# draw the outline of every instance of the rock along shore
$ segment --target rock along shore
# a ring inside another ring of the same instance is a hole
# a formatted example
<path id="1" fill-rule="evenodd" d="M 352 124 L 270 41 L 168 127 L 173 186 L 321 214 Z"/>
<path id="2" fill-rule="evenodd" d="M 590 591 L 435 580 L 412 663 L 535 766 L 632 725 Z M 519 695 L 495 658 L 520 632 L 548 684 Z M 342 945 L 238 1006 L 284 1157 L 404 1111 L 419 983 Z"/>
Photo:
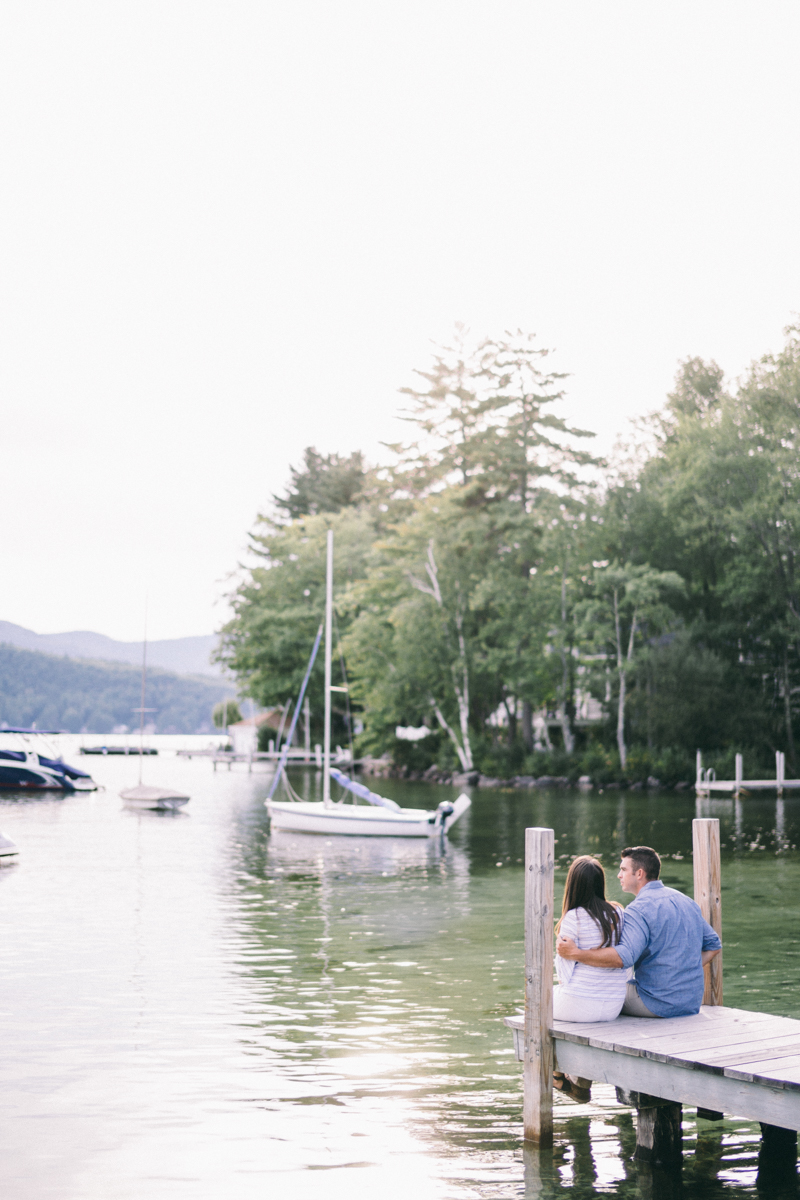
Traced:
<path id="1" fill-rule="evenodd" d="M 473 787 L 506 789 L 561 788 L 573 786 L 584 789 L 599 788 L 603 790 L 639 790 L 662 787 L 661 781 L 651 776 L 645 782 L 622 783 L 615 781 L 600 783 L 594 781 L 588 776 L 582 776 L 575 782 L 568 777 L 545 775 L 539 777 L 520 775 L 504 779 L 487 776 L 477 771 L 453 773 L 433 765 L 423 772 L 410 770 L 406 767 L 396 766 L 389 758 L 366 758 L 361 761 L 362 773 L 379 778 L 393 778 L 451 785 L 457 787 L 469 786 Z M 689 785 L 685 783 L 678 783 L 675 790 L 686 790 Z"/>

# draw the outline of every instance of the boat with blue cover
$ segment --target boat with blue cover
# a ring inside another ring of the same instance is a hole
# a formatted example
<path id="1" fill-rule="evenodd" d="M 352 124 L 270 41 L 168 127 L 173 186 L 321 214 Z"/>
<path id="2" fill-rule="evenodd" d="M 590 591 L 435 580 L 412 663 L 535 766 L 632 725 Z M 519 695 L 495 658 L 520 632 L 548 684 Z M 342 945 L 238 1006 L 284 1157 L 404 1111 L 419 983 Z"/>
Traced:
<path id="1" fill-rule="evenodd" d="M 60 732 L 25 728 L 0 728 L 0 788 L 20 790 L 56 790 L 70 792 L 96 790 L 97 785 L 88 773 L 65 763 L 48 739 Z"/>

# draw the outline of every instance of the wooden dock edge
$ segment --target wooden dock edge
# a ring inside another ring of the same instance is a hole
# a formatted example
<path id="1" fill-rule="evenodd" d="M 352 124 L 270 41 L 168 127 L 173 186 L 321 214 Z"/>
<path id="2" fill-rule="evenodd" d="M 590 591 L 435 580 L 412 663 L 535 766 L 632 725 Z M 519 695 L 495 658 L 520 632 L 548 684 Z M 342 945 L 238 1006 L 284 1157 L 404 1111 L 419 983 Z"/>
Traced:
<path id="1" fill-rule="evenodd" d="M 645 1093 L 669 1102 L 730 1114 L 784 1128 L 800 1129 L 800 1091 L 735 1079 L 721 1073 L 700 1070 L 566 1040 L 555 1032 L 552 1036 L 556 1069 L 608 1084 L 629 1092 Z M 522 1017 L 506 1017 L 503 1022 L 513 1032 L 516 1056 L 521 1061 Z"/>

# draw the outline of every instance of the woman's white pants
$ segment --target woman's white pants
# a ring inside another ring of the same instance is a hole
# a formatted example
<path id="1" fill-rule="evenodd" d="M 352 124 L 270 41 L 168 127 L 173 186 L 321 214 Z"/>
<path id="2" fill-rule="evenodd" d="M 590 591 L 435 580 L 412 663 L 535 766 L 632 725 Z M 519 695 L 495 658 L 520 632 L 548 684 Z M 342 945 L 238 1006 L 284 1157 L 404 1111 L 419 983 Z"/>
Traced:
<path id="1" fill-rule="evenodd" d="M 554 987 L 553 1000 L 553 1019 L 569 1022 L 598 1022 L 611 1021 L 618 1017 L 625 1000 L 624 992 L 617 998 L 596 998 L 590 995 L 571 992 L 568 986 L 558 985 Z"/>

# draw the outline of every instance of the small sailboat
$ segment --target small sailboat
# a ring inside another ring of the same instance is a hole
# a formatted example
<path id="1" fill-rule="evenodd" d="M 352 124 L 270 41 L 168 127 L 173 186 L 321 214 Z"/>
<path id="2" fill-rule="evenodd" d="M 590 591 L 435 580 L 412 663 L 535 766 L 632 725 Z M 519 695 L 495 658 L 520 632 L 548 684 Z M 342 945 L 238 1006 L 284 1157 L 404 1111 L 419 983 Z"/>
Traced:
<path id="1" fill-rule="evenodd" d="M 145 708 L 147 628 L 145 619 L 145 634 L 143 644 L 143 655 L 141 689 L 139 765 L 139 781 L 137 786 L 119 792 L 127 807 L 160 811 L 176 811 L 185 805 L 190 799 L 189 795 L 168 788 L 145 785 L 142 781 L 142 764 L 145 751 L 143 745 L 145 713 L 154 710 Z"/>
<path id="2" fill-rule="evenodd" d="M 288 752 L 322 634 L 320 626 L 295 710 L 295 715 L 265 803 L 274 829 L 323 834 L 428 838 L 443 836 L 471 805 L 470 797 L 462 793 L 455 802 L 444 801 L 434 810 L 402 808 L 391 799 L 381 796 L 331 766 L 331 669 L 332 623 L 333 533 L 329 529 L 327 537 L 325 639 L 325 716 L 323 762 L 323 801 L 304 801 L 299 798 L 277 801 L 273 798 L 278 782 L 282 779 L 289 794 L 294 795 L 285 774 Z M 353 802 L 334 801 L 331 797 L 331 778 L 353 797 Z M 366 801 L 366 807 L 357 803 L 357 798 Z"/>
<path id="3" fill-rule="evenodd" d="M 0 866 L 8 865 L 18 861 L 19 850 L 17 844 L 6 834 L 0 832 Z"/>

